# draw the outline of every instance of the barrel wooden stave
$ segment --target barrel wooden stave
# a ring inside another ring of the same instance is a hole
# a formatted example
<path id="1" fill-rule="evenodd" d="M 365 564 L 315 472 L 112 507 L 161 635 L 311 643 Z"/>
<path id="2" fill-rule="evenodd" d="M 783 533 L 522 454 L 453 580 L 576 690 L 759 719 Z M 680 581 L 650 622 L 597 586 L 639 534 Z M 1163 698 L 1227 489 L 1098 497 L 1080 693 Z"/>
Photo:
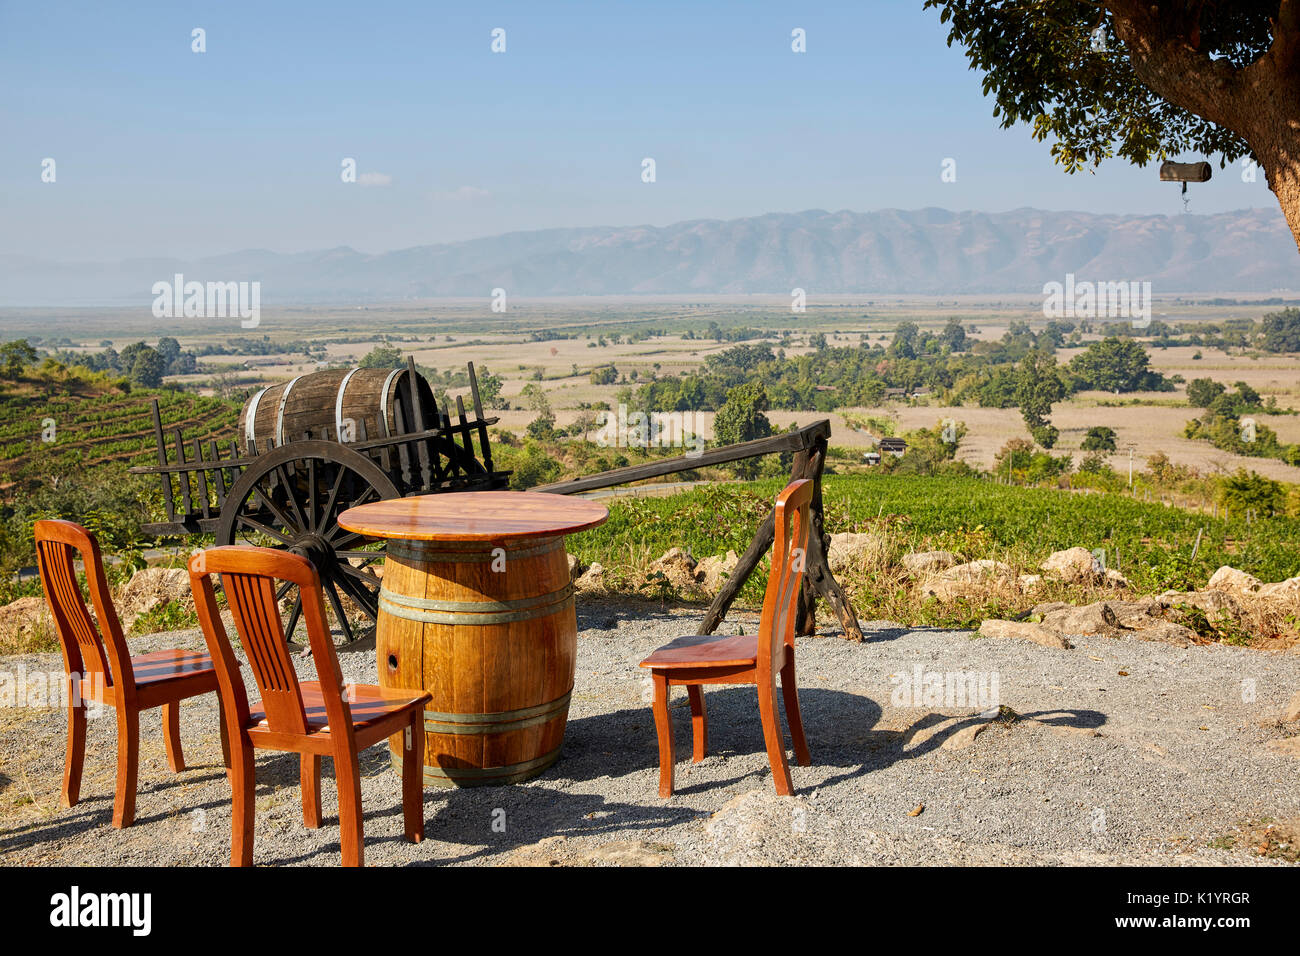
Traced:
<path id="1" fill-rule="evenodd" d="M 511 782 L 537 775 L 559 755 L 576 664 L 576 623 L 567 560 L 561 537 L 503 542 L 456 545 L 444 542 L 390 542 L 384 573 L 384 593 L 376 638 L 381 686 L 427 689 L 433 697 L 426 709 L 426 784 L 468 786 Z M 504 549 L 504 570 L 493 570 L 493 547 Z M 421 614 L 438 620 L 412 620 Z"/>

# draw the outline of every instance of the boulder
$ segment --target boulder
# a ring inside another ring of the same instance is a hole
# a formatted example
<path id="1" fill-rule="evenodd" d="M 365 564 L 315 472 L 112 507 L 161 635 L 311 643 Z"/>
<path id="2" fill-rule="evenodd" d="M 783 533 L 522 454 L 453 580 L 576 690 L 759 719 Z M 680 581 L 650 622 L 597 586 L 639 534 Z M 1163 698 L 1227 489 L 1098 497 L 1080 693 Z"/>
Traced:
<path id="1" fill-rule="evenodd" d="M 695 578 L 696 560 L 681 548 L 674 547 L 665 552 L 661 557 L 650 563 L 646 570 L 646 576 L 649 577 L 661 572 L 673 587 L 679 589 L 693 589 L 697 583 Z"/>
<path id="2" fill-rule="evenodd" d="M 1090 635 L 1099 634 L 1109 636 L 1116 636 L 1120 631 L 1117 617 L 1107 602 L 1097 602 L 1078 608 L 1066 607 L 1044 615 L 1042 623 L 1043 627 L 1060 635 Z"/>
<path id="3" fill-rule="evenodd" d="M 571 580 L 576 581 L 581 575 L 584 569 L 575 555 L 568 553 L 566 556 Z"/>
<path id="4" fill-rule="evenodd" d="M 1156 621 L 1161 620 L 1163 608 L 1157 600 L 1149 598 L 1145 598 L 1134 602 L 1114 601 L 1104 602 L 1114 615 L 1118 626 L 1126 628 L 1140 628 L 1149 626 Z"/>
<path id="5" fill-rule="evenodd" d="M 1040 586 L 1043 581 L 1043 576 L 1034 574 L 1021 574 L 1017 580 L 1019 585 L 1022 590 L 1028 591 Z"/>
<path id="6" fill-rule="evenodd" d="M 711 594 L 715 594 L 719 591 L 738 565 L 739 558 L 734 550 L 730 550 L 724 555 L 711 556 L 701 559 L 695 567 L 695 579 L 704 590 Z"/>
<path id="7" fill-rule="evenodd" d="M 942 550 L 933 550 L 929 551 L 909 553 L 903 556 L 902 561 L 904 568 L 913 575 L 927 574 L 942 571 L 952 567 L 960 563 L 961 559 L 958 555 L 950 551 Z"/>
<path id="8" fill-rule="evenodd" d="M 582 591 L 603 590 L 605 586 L 605 570 L 599 562 L 593 562 L 574 582 L 575 588 Z"/>
<path id="9" fill-rule="evenodd" d="M 1238 600 L 1226 590 L 1205 590 L 1188 592 L 1167 591 L 1155 598 L 1163 608 L 1185 605 L 1199 609 L 1212 621 L 1225 614 L 1235 618 L 1240 616 L 1241 608 Z"/>
<path id="10" fill-rule="evenodd" d="M 1300 612 L 1300 577 L 1294 577 L 1278 583 L 1267 583 L 1260 586 L 1257 595 L 1260 603 L 1275 607 L 1284 612 Z"/>
<path id="11" fill-rule="evenodd" d="M 1043 571 L 1069 583 L 1095 583 L 1103 578 L 1105 570 L 1100 562 L 1090 551 L 1081 547 L 1076 547 L 1052 553 L 1040 566 Z"/>
<path id="12" fill-rule="evenodd" d="M 1239 594 L 1256 592 L 1261 584 L 1258 578 L 1246 572 L 1227 566 L 1222 566 L 1211 577 L 1207 585 L 1207 589 L 1214 590 L 1223 590 Z"/>
<path id="13" fill-rule="evenodd" d="M 1053 632 L 1036 623 L 1030 622 L 1016 622 L 998 619 L 986 619 L 980 624 L 979 633 L 982 637 L 997 638 L 1017 638 L 1031 641 L 1042 646 L 1068 650 L 1072 645 L 1061 635 Z"/>
<path id="14" fill-rule="evenodd" d="M 193 610 L 193 598 L 187 569 L 181 568 L 159 568 L 145 568 L 135 573 L 127 584 L 122 587 L 115 600 L 119 620 L 124 631 L 129 631 L 140 616 L 174 602 L 182 604 Z"/>
<path id="15" fill-rule="evenodd" d="M 1104 579 L 1102 583 L 1112 587 L 1124 589 L 1129 587 L 1130 583 L 1126 577 L 1118 571 L 1111 569 L 1106 569 L 1104 573 Z"/>
<path id="16" fill-rule="evenodd" d="M 866 533 L 846 533 L 832 534 L 826 560 L 832 573 L 839 573 L 849 569 L 879 562 L 888 553 L 887 540 L 877 535 Z"/>

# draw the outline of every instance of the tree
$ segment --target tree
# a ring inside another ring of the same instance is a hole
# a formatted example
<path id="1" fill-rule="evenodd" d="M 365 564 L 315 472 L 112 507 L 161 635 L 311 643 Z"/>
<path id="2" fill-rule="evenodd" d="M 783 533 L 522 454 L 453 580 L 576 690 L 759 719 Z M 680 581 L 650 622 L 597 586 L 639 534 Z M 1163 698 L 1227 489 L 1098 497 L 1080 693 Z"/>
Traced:
<path id="1" fill-rule="evenodd" d="M 489 409 L 501 408 L 501 394 L 503 383 L 501 377 L 490 372 L 488 368 L 484 367 L 476 371 L 476 379 L 478 383 L 480 399 L 483 406 Z"/>
<path id="2" fill-rule="evenodd" d="M 965 329 L 961 325 L 960 320 L 955 317 L 951 317 L 939 335 L 940 341 L 954 352 L 965 351 L 969 346 Z"/>
<path id="3" fill-rule="evenodd" d="M 1162 376 L 1150 370 L 1148 353 L 1140 343 L 1132 340 L 1111 336 L 1099 342 L 1095 342 L 1071 361 L 1069 367 L 1078 387 L 1118 392 L 1125 392 L 1166 387 Z"/>
<path id="4" fill-rule="evenodd" d="M 1286 493 L 1284 486 L 1279 482 L 1241 468 L 1232 475 L 1220 478 L 1219 499 L 1231 512 L 1240 513 L 1252 508 L 1260 518 L 1285 509 Z"/>
<path id="5" fill-rule="evenodd" d="M 1264 350 L 1271 352 L 1300 352 L 1300 309 L 1288 308 L 1281 311 L 1265 315 L 1262 320 L 1261 327 L 1262 338 L 1261 345 Z"/>
<path id="6" fill-rule="evenodd" d="M 172 365 L 179 357 L 181 353 L 181 348 L 177 339 L 169 336 L 165 336 L 160 338 L 155 348 L 161 355 L 165 368 L 170 369 Z"/>
<path id="7" fill-rule="evenodd" d="M 13 341 L 7 342 L 0 346 L 0 374 L 3 378 L 12 380 L 18 378 L 25 368 L 35 363 L 37 356 L 37 352 L 25 338 Z"/>
<path id="8" fill-rule="evenodd" d="M 129 374 L 132 382 L 147 388 L 159 388 L 162 384 L 162 378 L 165 371 L 165 366 L 162 355 L 156 350 L 145 346 L 135 352 Z"/>
<path id="9" fill-rule="evenodd" d="M 1060 434 L 1047 420 L 1052 404 L 1065 397 L 1066 389 L 1060 377 L 1054 357 L 1044 352 L 1035 350 L 1028 353 L 1019 365 L 1015 393 L 1016 404 L 1020 407 L 1026 425 L 1037 442 L 1045 448 L 1051 448 Z"/>
<path id="10" fill-rule="evenodd" d="M 1214 400 L 1225 393 L 1226 389 L 1224 385 L 1209 378 L 1198 378 L 1190 381 L 1187 388 L 1187 399 L 1190 407 L 1209 408 Z"/>
<path id="11" fill-rule="evenodd" d="M 972 68 L 984 73 L 983 90 L 995 98 L 994 114 L 1005 128 L 1027 121 L 1038 140 L 1054 139 L 1050 154 L 1071 174 L 1115 155 L 1143 167 L 1152 160 L 1187 153 L 1220 157 L 1220 167 L 1248 156 L 1260 165 L 1300 248 L 1300 0 L 1238 0 L 1210 3 L 1199 0 L 1009 0 L 926 0 L 925 8 L 939 8 L 941 21 L 950 25 L 948 43 L 964 47 Z"/>
<path id="12" fill-rule="evenodd" d="M 1089 429 L 1081 445 L 1081 449 L 1085 451 L 1116 451 L 1116 432 L 1111 428 L 1103 426 L 1094 426 Z"/>
<path id="13" fill-rule="evenodd" d="M 769 437 L 772 433 L 771 423 L 764 413 L 769 407 L 769 399 L 762 382 L 748 382 L 730 390 L 727 399 L 714 415 L 714 439 L 721 445 L 729 445 Z M 736 472 L 742 477 L 751 478 L 757 475 L 759 464 L 758 459 L 747 459 L 735 463 Z"/>
<path id="14" fill-rule="evenodd" d="M 400 367 L 403 363 L 402 351 L 398 347 L 376 346 L 359 361 L 358 365 L 362 368 L 371 368 L 392 369 Z"/>

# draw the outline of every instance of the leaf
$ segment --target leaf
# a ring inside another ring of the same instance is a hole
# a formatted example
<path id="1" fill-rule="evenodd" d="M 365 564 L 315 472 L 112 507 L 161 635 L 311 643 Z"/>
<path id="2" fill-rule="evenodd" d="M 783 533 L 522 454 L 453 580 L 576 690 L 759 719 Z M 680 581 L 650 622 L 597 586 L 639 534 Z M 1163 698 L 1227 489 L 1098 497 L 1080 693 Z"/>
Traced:
<path id="1" fill-rule="evenodd" d="M 917 817 L 924 811 L 925 807 L 924 803 L 918 803 L 916 807 L 908 813 L 908 817 Z"/>

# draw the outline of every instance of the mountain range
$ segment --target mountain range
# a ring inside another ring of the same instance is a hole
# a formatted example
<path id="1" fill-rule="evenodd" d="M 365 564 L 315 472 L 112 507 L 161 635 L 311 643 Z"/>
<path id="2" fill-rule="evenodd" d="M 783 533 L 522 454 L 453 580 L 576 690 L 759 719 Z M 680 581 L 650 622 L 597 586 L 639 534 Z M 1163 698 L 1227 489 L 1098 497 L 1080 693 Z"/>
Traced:
<path id="1" fill-rule="evenodd" d="M 546 229 L 369 254 L 346 247 L 288 254 L 253 249 L 196 260 L 160 258 L 91 263 L 63 263 L 20 256 L 0 256 L 0 305 L 149 305 L 152 285 L 181 273 L 187 281 L 261 281 L 262 303 L 338 304 L 444 297 L 488 297 L 499 287 L 513 297 L 547 296 L 782 293 L 803 287 L 808 296 L 857 293 L 900 294 L 1041 293 L 1044 282 L 1062 281 L 1067 273 L 1094 281 L 1151 281 L 1153 293 L 1268 292 L 1300 290 L 1300 254 L 1277 209 L 1251 209 L 1206 215 L 1120 215 L 1024 208 L 997 213 L 929 209 L 779 213 L 729 220 L 692 220 L 665 226 L 612 226 Z"/>

